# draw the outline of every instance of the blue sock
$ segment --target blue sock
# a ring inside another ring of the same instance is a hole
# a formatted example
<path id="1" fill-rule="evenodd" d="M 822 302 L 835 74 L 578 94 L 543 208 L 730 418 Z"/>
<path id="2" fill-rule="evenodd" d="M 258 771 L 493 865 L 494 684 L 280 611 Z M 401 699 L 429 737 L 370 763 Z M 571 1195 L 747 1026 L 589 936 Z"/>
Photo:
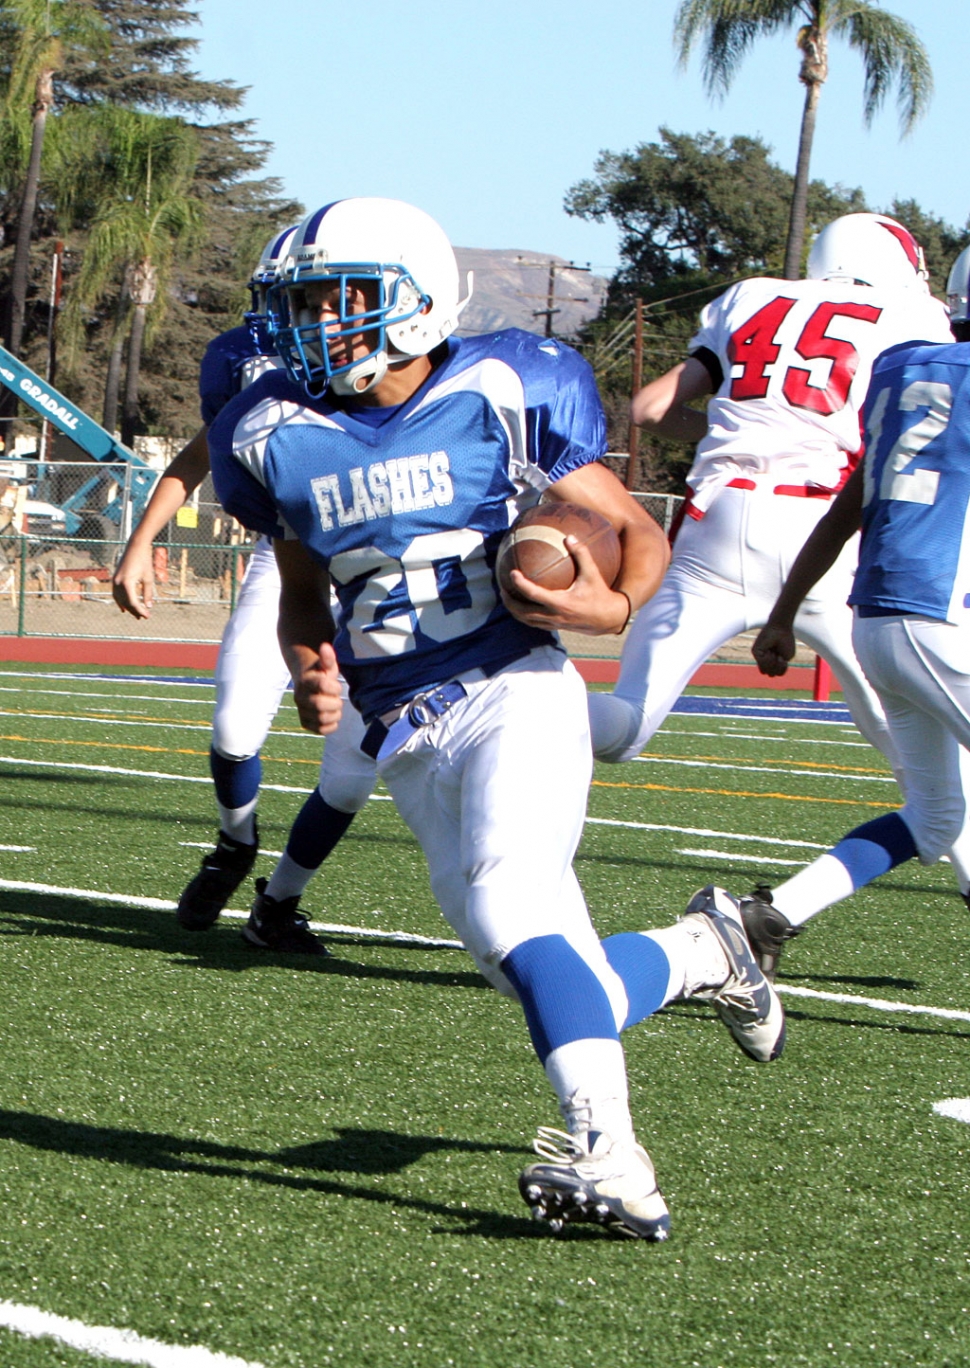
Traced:
<path id="1" fill-rule="evenodd" d="M 609 963 L 623 982 L 629 1003 L 628 1014 L 622 1029 L 630 1027 L 656 1012 L 664 1004 L 670 973 L 670 963 L 662 947 L 648 937 L 637 933 L 620 933 L 604 939 L 603 946 Z"/>
<path id="2" fill-rule="evenodd" d="M 339 841 L 350 825 L 355 814 L 339 810 L 327 804 L 315 788 L 305 801 L 291 829 L 286 846 L 286 854 L 297 864 L 307 870 L 316 870 Z"/>
<path id="3" fill-rule="evenodd" d="M 898 865 L 914 857 L 918 853 L 910 829 L 897 813 L 892 813 L 857 827 L 845 836 L 829 853 L 845 867 L 851 879 L 854 889 L 858 889 Z"/>
<path id="4" fill-rule="evenodd" d="M 256 800 L 261 781 L 262 768 L 259 754 L 240 760 L 227 759 L 210 747 L 210 769 L 214 783 L 219 806 L 229 809 L 240 809 Z"/>
<path id="5" fill-rule="evenodd" d="M 531 938 L 516 947 L 503 959 L 500 967 L 515 989 L 521 1003 L 536 1054 L 543 1063 L 552 1051 L 573 1041 L 596 1038 L 618 1040 L 614 1014 L 606 990 L 592 969 L 561 934 Z"/>

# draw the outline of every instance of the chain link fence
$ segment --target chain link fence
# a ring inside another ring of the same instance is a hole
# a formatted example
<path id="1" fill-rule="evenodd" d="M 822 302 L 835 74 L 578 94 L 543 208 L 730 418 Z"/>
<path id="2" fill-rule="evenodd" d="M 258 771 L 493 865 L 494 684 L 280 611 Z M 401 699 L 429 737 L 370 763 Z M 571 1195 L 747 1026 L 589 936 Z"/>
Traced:
<path id="1" fill-rule="evenodd" d="M 111 595 L 111 576 L 132 527 L 137 525 L 151 489 L 132 481 L 130 465 L 50 461 L 0 459 L 0 635 L 217 643 L 235 604 L 255 536 L 226 515 L 216 501 L 208 478 L 156 540 L 154 552 L 155 603 L 148 621 L 139 621 L 118 609 Z M 667 532 L 681 499 L 672 494 L 636 493 L 636 497 Z"/>

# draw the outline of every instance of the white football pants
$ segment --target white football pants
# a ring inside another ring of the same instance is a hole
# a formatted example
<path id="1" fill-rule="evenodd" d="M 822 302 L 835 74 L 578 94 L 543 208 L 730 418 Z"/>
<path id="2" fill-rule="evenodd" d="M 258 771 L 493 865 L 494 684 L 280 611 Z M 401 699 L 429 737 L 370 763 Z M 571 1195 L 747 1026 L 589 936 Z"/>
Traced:
<path id="1" fill-rule="evenodd" d="M 217 753 L 231 760 L 243 760 L 261 750 L 291 679 L 279 648 L 277 631 L 280 579 L 271 540 L 261 537 L 250 557 L 235 609 L 226 625 L 215 670 L 216 694 L 212 742 Z M 369 799 L 376 777 L 374 762 L 358 749 L 365 730 L 360 714 L 346 700 L 346 688 L 343 684 L 345 702 L 338 730 L 326 739 L 318 784 L 322 799 L 331 806 L 345 812 L 358 812 Z"/>
<path id="2" fill-rule="evenodd" d="M 881 698 L 902 766 L 905 803 L 900 814 L 911 831 L 922 863 L 933 863 L 950 848 L 963 825 L 966 813 L 960 748 L 970 748 L 970 635 L 958 625 L 917 617 L 891 617 L 855 618 L 853 636 L 858 656 Z"/>
<path id="3" fill-rule="evenodd" d="M 671 565 L 657 594 L 639 610 L 624 646 L 619 680 L 613 693 L 590 693 L 589 704 L 594 754 L 598 759 L 615 762 L 634 758 L 663 722 L 698 668 L 718 648 L 738 633 L 764 625 L 800 547 L 831 504 L 826 500 L 774 495 L 770 482 L 753 490 L 723 489 L 702 520 L 685 519 L 676 539 Z M 795 636 L 833 666 L 854 721 L 863 736 L 882 752 L 897 772 L 895 752 L 881 705 L 859 666 L 851 642 L 852 614 L 846 603 L 859 553 L 855 537 L 804 602 L 795 620 Z"/>
<path id="4" fill-rule="evenodd" d="M 584 685 L 574 667 L 554 647 L 543 647 L 489 679 L 463 677 L 469 694 L 434 724 L 415 731 L 402 748 L 378 763 L 378 771 L 387 784 L 400 814 L 421 845 L 428 863 L 432 889 L 445 917 L 489 982 L 510 998 L 516 995 L 498 965 L 515 946 L 539 936 L 562 934 L 596 974 L 608 993 L 619 1030 L 629 1008 L 623 984 L 610 966 L 591 922 L 571 863 L 583 829 L 592 766 Z"/>

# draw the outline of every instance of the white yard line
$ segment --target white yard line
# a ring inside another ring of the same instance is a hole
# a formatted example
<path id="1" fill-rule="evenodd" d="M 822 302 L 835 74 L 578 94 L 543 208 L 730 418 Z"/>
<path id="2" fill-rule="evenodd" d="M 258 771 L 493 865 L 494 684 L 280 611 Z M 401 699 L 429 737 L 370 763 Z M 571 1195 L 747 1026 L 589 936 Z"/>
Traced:
<path id="1" fill-rule="evenodd" d="M 53 1314 L 34 1307 L 0 1300 L 0 1326 L 30 1338 L 51 1338 L 85 1354 L 126 1364 L 145 1365 L 149 1368 L 264 1368 L 261 1364 L 198 1346 L 183 1346 L 168 1344 L 141 1336 L 129 1329 L 89 1325 L 81 1321 Z"/>
<path id="2" fill-rule="evenodd" d="M 887 1012 L 927 1016 L 948 1020 L 970 1022 L 970 1012 L 817 990 L 780 983 L 776 990 L 789 996 L 808 998 Z M 0 880 L 0 889 L 43 893 L 54 896 L 76 897 L 155 910 L 175 910 L 177 903 L 166 900 L 16 881 Z M 310 921 L 310 926 L 317 931 L 359 936 L 380 942 L 447 949 L 463 949 L 460 941 L 373 928 Z M 235 919 L 248 918 L 248 912 L 228 909 L 222 914 Z"/>
<path id="3" fill-rule="evenodd" d="M 586 817 L 586 824 L 613 826 L 638 830 L 671 832 L 671 833 L 745 842 L 754 842 L 794 848 L 796 847 L 820 850 L 830 850 L 830 845 L 808 841 L 696 828 L 612 819 Z"/>
<path id="4" fill-rule="evenodd" d="M 828 772 L 821 770 L 803 770 L 796 768 L 789 769 L 773 766 L 762 767 L 742 764 L 711 762 L 703 760 L 679 759 L 660 757 L 636 756 L 633 762 L 656 765 L 734 771 L 774 774 L 780 777 L 807 777 L 837 779 L 858 782 L 871 782 L 895 784 L 895 779 L 892 774 L 882 775 L 865 775 L 848 772 Z"/>
<path id="5" fill-rule="evenodd" d="M 970 1022 L 970 1012 L 953 1009 L 937 1008 L 925 1005 L 913 1004 L 823 991 L 787 984 L 775 984 L 776 989 L 779 993 L 795 997 L 808 998 L 853 1006 L 862 1006 L 885 1012 L 928 1016 L 948 1020 Z"/>
<path id="6" fill-rule="evenodd" d="M 151 910 L 174 911 L 178 904 L 171 900 L 77 888 L 56 886 L 33 882 L 0 879 L 0 890 L 32 892 L 53 896 L 78 898 Z M 327 933 L 360 936 L 379 942 L 448 949 L 463 949 L 461 941 L 376 928 L 312 921 L 308 924 L 315 930 Z M 235 920 L 248 919 L 249 910 L 224 909 L 221 915 Z"/>
<path id="7" fill-rule="evenodd" d="M 674 853 L 688 856 L 742 861 L 746 863 L 761 863 L 771 865 L 782 865 L 803 868 L 807 862 L 800 860 L 795 860 L 774 856 L 758 856 L 743 852 L 731 852 L 703 849 L 676 848 Z"/>
<path id="8" fill-rule="evenodd" d="M 150 771 L 141 771 L 112 766 L 85 764 L 77 762 L 61 762 L 30 760 L 20 757 L 0 756 L 0 763 L 40 768 L 88 772 L 119 775 L 123 777 L 142 778 L 212 785 L 211 776 L 192 776 Z M 299 794 L 305 797 L 309 792 L 309 786 L 297 787 L 263 783 L 260 788 L 270 791 Z"/>

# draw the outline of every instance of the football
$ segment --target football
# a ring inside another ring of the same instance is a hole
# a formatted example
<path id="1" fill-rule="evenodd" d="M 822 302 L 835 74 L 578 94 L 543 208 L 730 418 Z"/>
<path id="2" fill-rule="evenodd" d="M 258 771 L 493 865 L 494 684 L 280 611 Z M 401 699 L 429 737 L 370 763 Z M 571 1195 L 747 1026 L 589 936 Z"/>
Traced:
<path id="1" fill-rule="evenodd" d="M 565 538 L 571 535 L 588 548 L 607 585 L 612 585 L 619 572 L 622 556 L 620 540 L 611 523 L 599 513 L 581 506 L 561 501 L 548 501 L 527 510 L 518 517 L 501 542 L 496 561 L 496 574 L 501 587 L 514 598 L 524 599 L 511 580 L 511 571 L 516 568 L 529 579 L 549 590 L 567 589 L 576 576 L 576 565 L 565 545 Z"/>

